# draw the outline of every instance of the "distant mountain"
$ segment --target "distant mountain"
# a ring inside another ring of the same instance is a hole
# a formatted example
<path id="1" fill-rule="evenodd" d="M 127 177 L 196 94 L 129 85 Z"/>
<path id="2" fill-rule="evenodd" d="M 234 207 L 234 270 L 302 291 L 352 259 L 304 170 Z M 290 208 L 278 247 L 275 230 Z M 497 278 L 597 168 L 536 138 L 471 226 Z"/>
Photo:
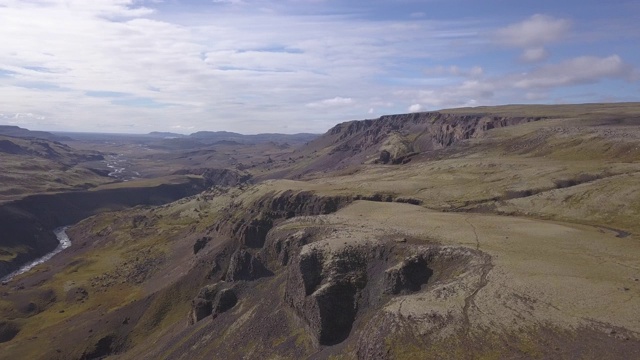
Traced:
<path id="1" fill-rule="evenodd" d="M 68 141 L 73 139 L 65 136 L 56 135 L 49 132 L 41 131 L 34 131 L 23 128 L 17 126 L 7 125 L 0 125 L 0 135 L 23 138 L 35 138 L 48 140 L 53 141 Z"/>
<path id="2" fill-rule="evenodd" d="M 69 136 L 42 131 L 33 131 L 16 126 L 0 125 L 0 135 L 30 139 L 34 138 L 55 141 L 68 141 L 77 140 L 100 141 L 119 139 L 125 139 L 129 141 L 150 142 L 162 141 L 162 145 L 155 145 L 182 148 L 191 148 L 211 145 L 254 144 L 271 142 L 276 143 L 286 143 L 290 145 L 299 145 L 312 141 L 321 135 L 317 134 L 302 133 L 296 134 L 284 134 L 270 133 L 247 135 L 225 131 L 201 131 L 187 135 L 170 132 L 162 132 L 156 131 L 145 134 L 117 134 L 95 133 L 68 133 Z"/>
<path id="3" fill-rule="evenodd" d="M 189 135 L 190 137 L 199 138 L 208 138 L 219 137 L 224 138 L 239 137 L 248 136 L 241 134 L 232 132 L 224 131 L 198 131 L 200 132 L 193 133 Z"/>
<path id="4" fill-rule="evenodd" d="M 176 133 L 168 132 L 161 132 L 155 131 L 149 133 L 148 136 L 159 138 L 171 139 L 176 138 L 182 138 L 187 136 L 185 135 Z"/>
<path id="5" fill-rule="evenodd" d="M 189 135 L 189 138 L 196 139 L 200 141 L 212 144 L 223 141 L 230 142 L 230 141 L 243 144 L 256 143 L 264 143 L 268 142 L 298 144 L 309 142 L 317 138 L 319 134 L 302 133 L 296 134 L 287 134 L 267 133 L 251 135 L 245 135 L 237 133 L 224 131 L 218 131 L 214 132 L 210 131 L 200 131 Z"/>
<path id="6" fill-rule="evenodd" d="M 59 142 L 33 137 L 25 138 L 14 136 L 6 136 L 0 135 L 0 157 L 5 161 L 9 161 L 3 156 L 16 155 L 27 155 L 33 158 L 37 158 L 56 161 L 58 165 L 73 166 L 81 162 L 105 160 L 103 155 L 96 151 L 80 150 L 74 149 L 67 145 Z M 55 168 L 52 164 L 51 168 Z"/>

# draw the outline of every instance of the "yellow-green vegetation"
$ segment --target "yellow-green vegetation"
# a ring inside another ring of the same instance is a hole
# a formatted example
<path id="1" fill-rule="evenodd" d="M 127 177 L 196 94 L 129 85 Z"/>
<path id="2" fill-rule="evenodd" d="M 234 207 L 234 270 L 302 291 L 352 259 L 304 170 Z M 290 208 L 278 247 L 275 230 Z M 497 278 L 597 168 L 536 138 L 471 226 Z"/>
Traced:
<path id="1" fill-rule="evenodd" d="M 10 247 L 0 247 L 0 261 L 10 261 L 12 260 L 21 253 L 24 253 L 28 250 L 23 246 L 12 246 Z"/>

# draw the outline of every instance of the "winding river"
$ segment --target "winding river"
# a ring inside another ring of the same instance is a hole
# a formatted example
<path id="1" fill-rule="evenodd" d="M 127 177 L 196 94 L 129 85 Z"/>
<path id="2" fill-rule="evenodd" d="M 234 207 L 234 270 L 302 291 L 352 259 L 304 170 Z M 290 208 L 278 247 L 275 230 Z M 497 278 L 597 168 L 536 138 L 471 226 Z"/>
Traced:
<path id="1" fill-rule="evenodd" d="M 54 233 L 59 242 L 59 244 L 56 249 L 42 257 L 35 260 L 31 262 L 26 264 L 17 270 L 13 272 L 1 279 L 2 282 L 6 282 L 9 281 L 16 276 L 27 272 L 36 266 L 45 262 L 51 259 L 52 257 L 71 246 L 71 242 L 66 232 L 67 226 L 61 227 L 54 230 Z"/>
<path id="2" fill-rule="evenodd" d="M 108 156 L 104 161 L 106 165 L 110 170 L 107 176 L 124 181 L 129 181 L 140 177 L 140 173 L 136 171 L 130 170 L 127 168 L 131 167 L 131 163 L 125 157 L 124 159 L 124 154 L 120 154 L 116 155 L 112 155 Z"/>

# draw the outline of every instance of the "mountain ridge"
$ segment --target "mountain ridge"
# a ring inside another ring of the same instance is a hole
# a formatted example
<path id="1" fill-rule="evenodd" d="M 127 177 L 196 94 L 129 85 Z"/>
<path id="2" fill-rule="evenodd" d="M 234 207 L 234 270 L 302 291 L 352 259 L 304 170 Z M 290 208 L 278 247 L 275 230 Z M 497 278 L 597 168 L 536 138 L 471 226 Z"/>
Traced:
<path id="1" fill-rule="evenodd" d="M 56 135 L 50 132 L 44 131 L 35 131 L 13 125 L 0 125 L 0 135 L 23 138 L 36 138 L 48 140 L 53 141 L 66 141 L 71 139 L 65 136 Z"/>

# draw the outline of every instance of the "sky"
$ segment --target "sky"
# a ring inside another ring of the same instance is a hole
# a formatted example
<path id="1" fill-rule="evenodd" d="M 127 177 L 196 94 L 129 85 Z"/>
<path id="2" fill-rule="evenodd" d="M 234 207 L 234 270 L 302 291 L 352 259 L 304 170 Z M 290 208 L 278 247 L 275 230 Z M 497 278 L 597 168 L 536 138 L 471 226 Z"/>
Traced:
<path id="1" fill-rule="evenodd" d="M 473 0 L 277 0 L 0 0 L 0 124 L 15 125 L 35 130 L 126 133 L 219 131 L 224 130 L 249 134 L 269 132 L 288 133 L 323 133 L 338 122 L 392 114 L 481 105 L 640 101 L 640 2 L 634 0 L 589 1 Z"/>

